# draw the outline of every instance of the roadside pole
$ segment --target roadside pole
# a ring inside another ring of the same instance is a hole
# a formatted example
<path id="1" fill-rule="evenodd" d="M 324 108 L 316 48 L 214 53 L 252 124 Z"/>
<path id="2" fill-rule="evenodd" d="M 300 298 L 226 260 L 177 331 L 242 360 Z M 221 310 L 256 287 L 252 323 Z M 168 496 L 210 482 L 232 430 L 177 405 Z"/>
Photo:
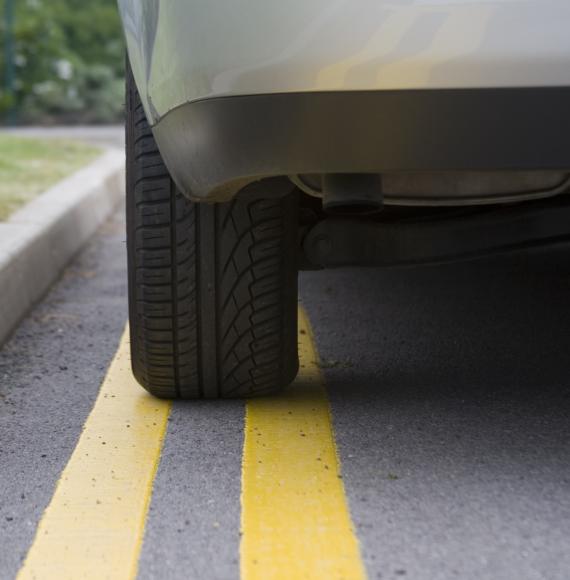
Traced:
<path id="1" fill-rule="evenodd" d="M 5 0 L 4 20 L 5 38 L 4 52 L 5 56 L 5 75 L 4 84 L 6 94 L 10 100 L 9 108 L 7 112 L 7 123 L 10 125 L 15 124 L 16 118 L 16 113 L 13 101 L 15 90 L 15 61 L 14 38 L 14 0 Z"/>

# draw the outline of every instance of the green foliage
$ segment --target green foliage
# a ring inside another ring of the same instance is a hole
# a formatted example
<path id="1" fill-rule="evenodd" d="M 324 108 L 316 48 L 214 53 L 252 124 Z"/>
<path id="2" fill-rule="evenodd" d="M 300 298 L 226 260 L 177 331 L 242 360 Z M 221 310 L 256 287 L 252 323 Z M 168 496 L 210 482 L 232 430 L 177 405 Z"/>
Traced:
<path id="1" fill-rule="evenodd" d="M 120 119 L 122 114 L 124 51 L 123 38 L 115 0 L 15 0 L 15 93 L 12 100 L 20 122 L 111 122 Z M 11 102 L 3 82 L 0 91 L 0 115 L 4 116 Z M 0 67 L 5 71 L 4 50 L 0 57 Z M 5 41 L 5 29 L 3 21 L 1 31 L 3 46 Z M 3 16 L 5 0 L 0 0 L 0 4 Z"/>

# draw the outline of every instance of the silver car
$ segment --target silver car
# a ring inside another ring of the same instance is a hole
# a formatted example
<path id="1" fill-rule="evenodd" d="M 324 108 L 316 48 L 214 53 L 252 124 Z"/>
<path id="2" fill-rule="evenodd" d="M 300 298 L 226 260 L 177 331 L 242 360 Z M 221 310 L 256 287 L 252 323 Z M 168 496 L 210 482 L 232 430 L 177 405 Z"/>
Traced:
<path id="1" fill-rule="evenodd" d="M 297 374 L 297 271 L 350 266 L 395 266 L 456 260 L 561 240 L 569 234 L 570 146 L 570 2 L 566 0 L 287 0 L 119 0 L 128 47 L 127 102 L 127 195 L 132 357 L 135 376 L 143 386 L 158 397 L 207 398 L 252 396 L 271 393 L 291 382 Z"/>

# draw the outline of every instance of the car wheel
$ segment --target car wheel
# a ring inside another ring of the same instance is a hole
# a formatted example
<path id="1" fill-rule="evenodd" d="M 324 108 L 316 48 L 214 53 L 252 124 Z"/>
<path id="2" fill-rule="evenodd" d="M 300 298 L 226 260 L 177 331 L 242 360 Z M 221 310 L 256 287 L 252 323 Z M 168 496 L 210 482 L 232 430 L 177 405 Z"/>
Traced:
<path id="1" fill-rule="evenodd" d="M 285 194 L 279 196 L 269 184 L 265 197 L 261 191 L 263 181 L 230 203 L 208 204 L 191 202 L 177 190 L 162 159 L 145 116 L 132 74 L 127 72 L 127 235 L 129 282 L 129 310 L 132 364 L 135 377 L 153 395 L 163 398 L 215 398 L 252 396 L 271 393 L 289 384 L 296 376 L 298 369 L 297 340 L 297 252 L 298 196 L 288 188 Z"/>

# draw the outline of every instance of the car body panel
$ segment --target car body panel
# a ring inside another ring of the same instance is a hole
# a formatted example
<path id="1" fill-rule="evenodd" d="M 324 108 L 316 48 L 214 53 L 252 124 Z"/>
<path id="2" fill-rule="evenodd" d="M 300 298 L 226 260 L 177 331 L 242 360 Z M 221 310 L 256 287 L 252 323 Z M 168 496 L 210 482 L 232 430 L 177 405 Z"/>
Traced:
<path id="1" fill-rule="evenodd" d="M 331 91 L 570 86 L 570 2 L 566 0 L 289 0 L 277 3 L 260 0 L 119 0 L 133 72 L 149 119 L 153 125 L 170 111 L 187 102 L 220 96 Z"/>

